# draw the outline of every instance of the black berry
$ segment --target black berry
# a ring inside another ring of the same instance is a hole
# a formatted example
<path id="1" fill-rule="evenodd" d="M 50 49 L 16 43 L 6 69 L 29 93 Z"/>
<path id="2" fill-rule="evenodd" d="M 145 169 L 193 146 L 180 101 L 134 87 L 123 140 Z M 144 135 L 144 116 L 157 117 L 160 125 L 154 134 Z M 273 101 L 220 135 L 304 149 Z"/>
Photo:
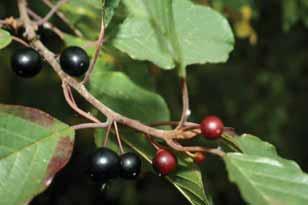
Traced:
<path id="1" fill-rule="evenodd" d="M 140 157 L 134 153 L 130 152 L 129 152 L 122 155 L 121 156 L 121 170 L 120 175 L 122 178 L 129 179 L 134 179 L 138 177 L 140 173 L 141 169 L 141 165 L 142 163 Z"/>
<path id="2" fill-rule="evenodd" d="M 107 148 L 98 148 L 91 157 L 90 160 L 89 173 L 92 178 L 97 182 L 105 182 L 109 180 L 110 179 L 118 177 L 120 174 L 120 157 L 113 151 Z"/>
<path id="3" fill-rule="evenodd" d="M 67 47 L 61 54 L 60 59 L 60 63 L 63 70 L 65 72 L 70 75 L 75 77 L 79 77 L 86 73 L 88 69 L 89 65 L 89 57 L 86 52 L 82 48 L 74 46 L 70 47 Z"/>
<path id="4" fill-rule="evenodd" d="M 41 71 L 42 67 L 42 62 L 41 57 L 38 52 L 31 48 L 23 48 L 15 51 L 11 58 L 11 65 L 12 69 L 18 76 L 26 78 L 30 78 L 35 76 L 36 75 Z"/>

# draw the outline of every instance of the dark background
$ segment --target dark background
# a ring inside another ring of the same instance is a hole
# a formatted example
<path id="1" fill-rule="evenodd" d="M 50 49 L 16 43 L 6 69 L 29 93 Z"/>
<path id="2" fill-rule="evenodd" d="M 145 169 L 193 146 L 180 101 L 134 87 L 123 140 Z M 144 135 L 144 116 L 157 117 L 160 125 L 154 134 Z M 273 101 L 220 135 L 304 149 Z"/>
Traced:
<path id="1" fill-rule="evenodd" d="M 199 66 L 192 66 L 189 70 L 189 85 L 192 112 L 191 121 L 200 121 L 204 115 L 215 114 L 224 119 L 226 125 L 236 128 L 239 133 L 251 133 L 260 137 L 265 140 L 275 144 L 280 154 L 284 157 L 297 161 L 304 171 L 308 171 L 307 135 L 308 131 L 308 110 L 307 106 L 308 94 L 308 30 L 301 21 L 296 24 L 287 32 L 282 29 L 282 1 L 263 1 L 256 4 L 259 16 L 253 20 L 252 25 L 258 35 L 258 41 L 256 45 L 251 45 L 247 39 L 236 39 L 235 48 L 227 64 Z M 68 205 L 123 204 L 127 205 L 142 204 L 152 205 L 189 204 L 166 180 L 145 172 L 137 182 L 114 181 L 106 191 L 100 192 L 98 186 L 89 182 L 83 172 L 85 154 L 94 147 L 93 140 L 91 132 L 79 132 L 73 158 L 69 164 L 56 178 L 51 187 L 33 201 L 31 205 Z M 9 64 L 10 55 L 19 45 L 14 43 L 0 52 L 0 103 L 17 104 L 35 107 L 50 113 L 59 119 L 72 124 L 80 121 L 66 104 L 63 98 L 59 79 L 47 65 L 39 76 L 31 80 L 24 80 L 17 77 L 11 72 Z M 206 191 L 212 195 L 215 204 L 244 204 L 236 187 L 229 182 L 221 160 L 210 157 L 202 167 Z M 161 72 L 156 78 L 157 88 L 167 101 L 175 119 L 181 108 L 178 86 L 169 82 L 176 82 L 177 78 L 175 72 Z M 15 1 L 1 0 L 0 5 L 0 18 L 15 15 L 17 11 Z M 55 36 L 48 32 L 42 30 L 42 40 L 55 51 L 63 46 Z M 37 0 L 31 2 L 41 14 L 47 11 L 45 7 L 40 7 Z M 56 18 L 55 22 L 60 23 Z"/>

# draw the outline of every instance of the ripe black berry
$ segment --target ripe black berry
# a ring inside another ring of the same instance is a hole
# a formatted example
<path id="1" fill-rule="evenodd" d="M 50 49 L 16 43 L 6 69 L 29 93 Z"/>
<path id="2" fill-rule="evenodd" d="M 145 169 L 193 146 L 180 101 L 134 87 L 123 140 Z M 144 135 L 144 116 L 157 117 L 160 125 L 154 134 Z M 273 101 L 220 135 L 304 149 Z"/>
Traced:
<path id="1" fill-rule="evenodd" d="M 121 170 L 120 175 L 122 178 L 129 179 L 134 179 L 138 177 L 140 173 L 141 169 L 141 160 L 139 156 L 134 153 L 130 152 L 121 155 Z"/>
<path id="2" fill-rule="evenodd" d="M 90 160 L 89 172 L 91 177 L 96 181 L 99 182 L 105 182 L 110 179 L 118 177 L 120 173 L 120 157 L 113 151 L 107 148 L 98 148 L 91 157 Z"/>
<path id="3" fill-rule="evenodd" d="M 79 77 L 86 73 L 88 69 L 89 65 L 89 57 L 86 52 L 82 48 L 74 46 L 70 47 L 68 47 L 61 53 L 60 60 L 60 64 L 64 72 L 65 72 L 70 75 L 75 77 Z"/>
<path id="4" fill-rule="evenodd" d="M 205 118 L 204 118 L 200 125 L 201 131 L 205 138 L 206 137 L 208 139 L 215 139 L 219 138 L 222 134 L 224 129 L 224 125 L 220 118 L 219 118 L 216 116 L 209 116 Z"/>
<path id="5" fill-rule="evenodd" d="M 162 149 L 161 149 L 157 151 L 155 156 L 153 160 L 152 159 L 152 163 L 154 170 L 158 172 L 160 176 L 161 175 L 164 176 L 175 170 L 177 163 L 176 157 L 170 152 L 166 150 Z"/>
<path id="6" fill-rule="evenodd" d="M 42 67 L 42 61 L 40 56 L 38 52 L 35 50 L 31 48 L 23 48 L 18 50 L 12 55 L 11 60 L 11 65 L 12 69 L 18 76 L 26 78 L 30 78 L 35 76 L 36 75 L 41 71 Z"/>

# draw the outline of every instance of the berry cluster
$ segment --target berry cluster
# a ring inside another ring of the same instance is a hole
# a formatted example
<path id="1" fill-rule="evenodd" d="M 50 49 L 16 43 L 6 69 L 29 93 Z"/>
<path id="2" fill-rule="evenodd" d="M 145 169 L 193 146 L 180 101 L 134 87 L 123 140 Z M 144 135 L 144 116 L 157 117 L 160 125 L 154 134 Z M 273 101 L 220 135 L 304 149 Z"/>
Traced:
<path id="1" fill-rule="evenodd" d="M 120 156 L 115 152 L 108 148 L 103 147 L 96 150 L 91 156 L 89 163 L 89 173 L 93 180 L 97 182 L 105 182 L 112 179 L 119 177 L 119 176 L 125 179 L 135 179 L 139 176 L 141 169 L 141 164 L 142 166 L 141 160 L 139 156 L 132 152 L 128 152 Z"/>
<path id="2" fill-rule="evenodd" d="M 42 67 L 42 60 L 40 54 L 35 50 L 31 48 L 23 48 L 18 50 L 12 55 L 11 60 L 11 66 L 13 71 L 19 76 L 25 78 L 30 78 L 35 76 L 41 71 Z M 60 64 L 63 71 L 69 75 L 75 77 L 79 77 L 83 75 L 87 72 L 89 65 L 89 57 L 85 51 L 81 47 L 72 46 L 63 50 L 60 56 Z"/>
<path id="3" fill-rule="evenodd" d="M 91 156 L 89 172 L 91 176 L 97 181 L 104 182 L 119 176 L 125 179 L 136 179 L 140 173 L 141 167 L 141 160 L 135 153 L 129 152 L 119 156 L 113 151 L 104 147 L 105 148 L 100 148 Z M 41 57 L 37 51 L 31 48 L 23 48 L 16 51 L 12 56 L 11 63 L 13 71 L 20 77 L 29 78 L 33 77 L 41 71 L 42 67 L 42 61 Z M 90 62 L 89 57 L 83 49 L 74 45 L 63 50 L 60 56 L 60 64 L 63 71 L 69 75 L 75 77 L 79 77 L 83 75 L 87 72 Z M 167 175 L 176 169 L 177 163 L 176 157 L 169 151 L 165 149 L 158 149 L 155 156 L 152 161 L 153 168 L 159 175 L 163 176 Z M 218 139 L 222 134 L 224 130 L 224 124 L 217 116 L 207 116 L 200 124 L 200 130 L 204 137 L 210 140 Z M 195 163 L 200 164 L 206 159 L 205 153 L 197 152 L 193 154 L 193 156 Z"/>
<path id="4" fill-rule="evenodd" d="M 89 165 L 88 172 L 93 180 L 96 182 L 103 183 L 115 178 L 120 177 L 124 179 L 135 179 L 139 176 L 141 169 L 141 160 L 139 156 L 132 152 L 128 152 L 119 156 L 117 153 L 110 149 L 105 147 L 103 147 L 96 150 L 91 156 L 89 161 Z M 161 176 L 165 176 L 175 170 L 177 164 L 177 160 L 175 156 L 170 152 L 164 149 L 159 149 L 156 154 L 152 162 L 154 170 Z"/>

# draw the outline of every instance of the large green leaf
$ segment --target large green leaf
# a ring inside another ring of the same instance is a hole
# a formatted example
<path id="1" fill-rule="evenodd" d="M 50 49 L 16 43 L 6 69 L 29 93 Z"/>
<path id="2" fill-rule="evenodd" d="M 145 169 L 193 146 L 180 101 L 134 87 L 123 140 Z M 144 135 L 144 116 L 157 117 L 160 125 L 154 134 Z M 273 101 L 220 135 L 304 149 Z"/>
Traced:
<path id="1" fill-rule="evenodd" d="M 242 195 L 247 202 L 252 205 L 301 205 L 308 204 L 308 175 L 304 173 L 296 163 L 279 157 L 274 147 L 268 143 L 264 142 L 253 136 L 249 135 L 243 135 L 236 140 L 239 146 L 243 151 L 243 153 L 228 153 L 224 158 L 227 168 L 230 180 L 238 185 Z"/>
<path id="2" fill-rule="evenodd" d="M 155 1 L 149 0 L 122 0 L 127 9 L 129 15 L 120 27 L 118 32 L 113 41 L 113 45 L 122 51 L 127 53 L 134 59 L 151 61 L 160 67 L 166 69 L 172 69 L 178 64 L 184 67 L 187 65 L 198 63 L 216 63 L 226 61 L 230 52 L 233 48 L 234 40 L 232 32 L 226 19 L 217 12 L 208 7 L 197 5 L 188 0 L 168 0 L 170 1 L 160 0 Z"/>
<path id="3" fill-rule="evenodd" d="M 0 105 L 0 205 L 16 205 L 27 204 L 36 195 L 48 187 L 56 173 L 67 163 L 71 155 L 73 149 L 74 135 L 74 131 L 68 126 L 53 118 L 47 114 L 35 109 L 25 107 L 17 106 Z"/>
<path id="4" fill-rule="evenodd" d="M 167 180 L 175 186 L 192 205 L 210 205 L 211 203 L 207 197 L 204 191 L 204 187 L 200 170 L 192 161 L 191 159 L 186 156 L 181 154 L 177 154 L 178 164 L 176 172 L 166 177 Z M 155 154 L 155 150 L 147 140 L 141 134 L 137 134 L 132 132 L 128 132 L 122 131 L 121 136 L 124 143 L 130 148 L 139 154 L 143 159 L 144 164 L 144 168 L 148 170 L 152 170 L 151 161 Z M 101 147 L 104 137 L 104 132 L 97 132 L 96 137 L 96 144 Z M 109 143 L 111 143 L 107 145 L 114 149 L 118 149 L 113 137 Z"/>
<path id="5" fill-rule="evenodd" d="M 0 29 L 0 49 L 4 48 L 5 47 L 10 44 L 12 40 L 11 36 L 7 31 Z"/>
<path id="6" fill-rule="evenodd" d="M 93 74 L 92 75 L 90 83 L 90 91 L 95 97 L 101 101 L 106 105 L 112 109 L 124 115 L 141 121 L 144 123 L 151 123 L 155 121 L 168 120 L 169 118 L 169 111 L 167 106 L 163 98 L 157 94 L 152 91 L 148 90 L 134 82 L 132 79 L 122 72 L 109 70 L 106 69 L 107 66 L 103 64 L 99 61 Z M 131 69 L 135 69 L 132 66 Z"/>

